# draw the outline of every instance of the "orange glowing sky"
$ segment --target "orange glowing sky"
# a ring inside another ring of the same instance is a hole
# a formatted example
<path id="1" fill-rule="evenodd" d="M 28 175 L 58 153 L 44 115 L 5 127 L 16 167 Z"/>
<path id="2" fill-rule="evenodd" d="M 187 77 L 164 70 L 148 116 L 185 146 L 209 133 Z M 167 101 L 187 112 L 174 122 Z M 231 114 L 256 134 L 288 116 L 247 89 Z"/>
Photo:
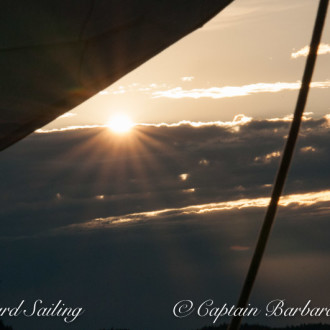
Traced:
<path id="1" fill-rule="evenodd" d="M 249 1 L 237 0 L 203 27 L 178 42 L 88 101 L 72 110 L 70 115 L 62 116 L 45 128 L 60 128 L 72 125 L 99 125 L 107 123 L 112 116 L 117 113 L 125 114 L 138 123 L 172 123 L 184 120 L 195 121 L 231 121 L 237 113 L 256 118 L 267 118 L 283 116 L 292 113 L 306 57 L 306 47 L 309 43 L 316 12 L 317 2 L 307 0 L 275 1 L 253 0 Z M 317 118 L 329 112 L 330 97 L 329 89 L 330 85 L 330 23 L 328 19 L 325 27 L 309 100 L 306 111 L 312 111 Z"/>

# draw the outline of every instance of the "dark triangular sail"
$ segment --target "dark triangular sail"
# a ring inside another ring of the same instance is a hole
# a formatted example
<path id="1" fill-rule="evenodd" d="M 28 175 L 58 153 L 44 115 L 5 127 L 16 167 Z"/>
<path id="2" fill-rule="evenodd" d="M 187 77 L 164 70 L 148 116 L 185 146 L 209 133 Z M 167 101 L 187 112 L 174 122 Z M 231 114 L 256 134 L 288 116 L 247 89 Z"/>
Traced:
<path id="1" fill-rule="evenodd" d="M 233 0 L 90 0 L 68 0 L 64 1 L 46 0 L 25 1 L 21 0 L 2 1 L 0 15 L 0 151 L 84 101 L 120 78 L 184 36 L 201 26 L 225 7 Z"/>

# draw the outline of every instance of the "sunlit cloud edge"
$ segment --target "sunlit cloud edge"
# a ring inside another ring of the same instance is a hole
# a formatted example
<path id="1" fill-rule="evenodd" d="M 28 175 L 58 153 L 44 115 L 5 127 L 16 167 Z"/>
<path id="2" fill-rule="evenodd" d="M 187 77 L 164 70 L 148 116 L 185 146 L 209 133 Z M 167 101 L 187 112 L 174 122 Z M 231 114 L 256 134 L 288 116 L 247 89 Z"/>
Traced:
<path id="1" fill-rule="evenodd" d="M 34 133 L 42 134 L 49 133 L 55 133 L 69 131 L 84 129 L 95 128 L 102 128 L 109 127 L 106 125 L 74 125 L 72 126 L 65 127 L 61 128 L 45 129 L 37 129 Z"/>
<path id="2" fill-rule="evenodd" d="M 242 125 L 246 124 L 252 121 L 252 117 L 248 117 L 243 114 L 237 114 L 232 121 L 211 121 L 207 122 L 197 121 L 199 122 L 193 121 L 184 120 L 174 123 L 167 123 L 163 122 L 159 123 L 134 123 L 132 127 L 139 127 L 137 126 L 146 127 L 177 127 L 187 125 L 194 127 L 213 126 L 230 127 Z M 70 126 L 62 128 L 43 129 L 39 129 L 34 132 L 40 134 L 51 133 L 58 133 L 68 131 L 78 130 L 82 129 L 99 128 L 108 128 L 108 125 L 78 125 L 74 126 Z"/>
<path id="3" fill-rule="evenodd" d="M 186 90 L 181 87 L 176 87 L 171 89 L 160 91 L 156 91 L 152 93 L 152 98 L 169 98 L 173 99 L 192 98 L 194 99 L 205 98 L 219 99 L 224 98 L 230 98 L 242 96 L 247 96 L 255 94 L 266 93 L 276 93 L 286 91 L 290 91 L 299 90 L 301 86 L 301 80 L 296 82 L 286 82 L 264 83 L 258 83 L 239 86 L 209 87 L 211 88 L 198 88 Z M 330 80 L 326 80 L 324 81 L 316 82 L 312 82 L 310 85 L 311 88 L 330 88 Z"/>
<path id="4" fill-rule="evenodd" d="M 259 197 L 261 198 L 244 199 L 222 202 L 216 202 L 189 206 L 178 208 L 170 208 L 144 212 L 133 213 L 117 216 L 100 218 L 96 218 L 84 224 L 74 225 L 80 227 L 93 229 L 94 228 L 105 227 L 111 225 L 115 225 L 152 220 L 156 218 L 161 219 L 172 217 L 177 217 L 187 215 L 195 215 L 225 211 L 236 210 L 247 208 L 263 208 L 267 207 L 270 199 L 269 197 Z M 319 203 L 330 202 L 330 190 L 323 190 L 325 191 L 310 192 L 306 193 L 285 195 L 281 197 L 279 205 L 283 207 L 294 205 L 305 207 L 311 206 Z"/>
<path id="5" fill-rule="evenodd" d="M 295 59 L 299 57 L 305 57 L 308 55 L 309 51 L 309 46 L 306 45 L 306 46 L 295 52 L 291 53 L 291 58 Z M 320 55 L 330 54 L 330 46 L 329 44 L 321 43 L 319 46 L 317 54 Z"/>
<path id="6" fill-rule="evenodd" d="M 232 121 L 209 121 L 205 122 L 201 121 L 195 121 L 183 120 L 178 122 L 170 123 L 163 122 L 159 123 L 134 123 L 132 128 L 137 127 L 171 127 L 190 126 L 195 128 L 200 127 L 215 126 L 227 128 L 233 128 L 241 126 L 249 123 L 254 120 L 252 117 L 246 116 L 243 114 L 237 114 Z M 58 133 L 63 133 L 69 131 L 80 130 L 85 129 L 104 128 L 108 128 L 107 124 L 103 125 L 99 124 L 100 125 L 76 125 L 59 128 L 46 129 L 42 128 L 37 130 L 33 133 L 41 134 Z M 274 122 L 291 122 L 293 117 L 292 114 L 282 117 L 278 117 L 274 118 L 264 119 L 265 121 Z M 314 112 L 305 112 L 302 119 L 305 121 L 312 120 L 313 118 L 309 116 Z M 330 114 L 327 114 L 322 117 L 330 123 Z"/>
<path id="7" fill-rule="evenodd" d="M 66 113 L 65 113 L 57 118 L 57 119 L 64 118 L 68 118 L 73 117 L 77 115 L 76 113 L 68 112 Z"/>

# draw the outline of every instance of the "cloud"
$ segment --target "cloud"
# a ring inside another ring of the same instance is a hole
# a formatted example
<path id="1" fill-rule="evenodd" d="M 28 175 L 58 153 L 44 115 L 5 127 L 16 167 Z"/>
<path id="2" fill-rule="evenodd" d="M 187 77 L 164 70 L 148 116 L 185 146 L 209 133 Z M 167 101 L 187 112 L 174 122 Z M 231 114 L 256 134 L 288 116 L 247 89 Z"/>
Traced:
<path id="1" fill-rule="evenodd" d="M 208 166 L 210 162 L 206 159 L 201 159 L 199 162 L 200 165 Z"/>
<path id="2" fill-rule="evenodd" d="M 308 55 L 309 51 L 309 46 L 306 46 L 295 52 L 291 53 L 291 58 L 293 58 L 295 59 L 299 57 L 305 57 Z M 318 55 L 321 55 L 330 54 L 330 45 L 328 44 L 321 43 L 318 49 Z"/>
<path id="3" fill-rule="evenodd" d="M 184 82 L 190 82 L 195 78 L 192 76 L 185 76 L 187 77 L 183 77 L 180 79 Z"/>
<path id="4" fill-rule="evenodd" d="M 135 93 L 140 92 L 149 94 L 151 91 L 156 90 L 162 88 L 168 88 L 168 85 L 165 83 L 157 84 L 159 83 L 140 84 L 142 83 L 130 83 L 132 84 L 116 86 L 118 85 L 116 84 L 115 84 L 106 90 L 101 91 L 97 94 L 102 95 L 122 95 L 128 93 Z M 185 82 L 189 82 L 193 80 L 195 78 L 191 76 L 186 76 L 188 77 L 182 77 L 181 80 Z"/>
<path id="5" fill-rule="evenodd" d="M 92 323 L 96 329 L 109 328 L 121 328 L 154 330 L 156 323 L 159 330 L 182 330 L 202 328 L 209 322 L 205 319 L 186 319 L 184 324 L 173 317 L 170 311 L 176 301 L 190 296 L 197 304 L 212 296 L 219 304 L 235 302 L 254 247 L 277 170 L 277 161 L 256 163 L 255 159 L 282 150 L 290 119 L 258 120 L 239 115 L 233 120 L 228 122 L 137 125 L 129 138 L 116 139 L 106 127 L 83 128 L 32 135 L 3 152 L 0 167 L 2 191 L 1 200 L 0 242 L 3 249 L 10 252 L 2 255 L 1 288 L 2 300 L 12 307 L 24 297 L 29 302 L 36 297 L 44 298 L 50 304 L 61 298 L 65 303 L 83 306 L 88 312 L 73 325 L 80 330 L 89 330 Z M 302 124 L 301 132 L 279 211 L 258 281 L 260 290 L 253 303 L 261 307 L 274 296 L 279 296 L 298 304 L 307 297 L 320 306 L 327 303 L 327 296 L 318 294 L 322 290 L 327 293 L 330 289 L 328 277 L 330 245 L 328 235 L 330 228 L 329 116 L 317 119 L 308 117 Z M 59 324 L 48 319 L 30 318 L 28 324 L 23 318 L 12 318 L 10 322 L 13 328 L 59 330 Z M 189 174 L 188 180 L 180 180 L 180 174 Z M 130 310 L 130 318 L 125 317 L 125 311 Z M 259 317 L 255 322 L 264 323 Z"/>
<path id="6" fill-rule="evenodd" d="M 85 129 L 94 128 L 98 128 L 107 127 L 107 125 L 75 125 L 71 126 L 59 128 L 47 129 L 37 129 L 34 133 L 40 134 L 51 133 L 57 133 L 61 132 L 78 130 Z"/>
<path id="7" fill-rule="evenodd" d="M 179 122 L 173 123 L 133 123 L 131 127 L 173 127 L 186 126 L 197 127 L 212 126 L 233 127 L 242 125 L 246 124 L 252 120 L 252 117 L 248 117 L 243 114 L 239 114 L 234 117 L 232 121 L 225 121 L 227 122 L 219 121 L 204 122 L 198 121 L 200 122 L 190 121 L 184 120 Z M 103 128 L 108 128 L 110 125 L 76 125 L 74 126 L 69 126 L 60 128 L 44 129 L 39 129 L 33 132 L 39 134 L 52 133 L 56 133 L 68 131 L 72 131 L 84 129 Z"/>
<path id="8" fill-rule="evenodd" d="M 216 99 L 238 97 L 264 93 L 276 93 L 286 91 L 298 90 L 301 85 L 301 81 L 294 82 L 278 82 L 270 83 L 262 82 L 238 86 L 216 86 L 205 88 L 184 89 L 182 86 L 172 87 L 165 83 L 160 84 L 152 83 L 144 85 L 140 84 L 131 84 L 127 86 L 112 87 L 105 91 L 102 91 L 98 94 L 107 95 L 117 95 L 127 93 L 136 93 L 138 92 L 147 94 L 154 98 L 170 98 L 174 99 L 189 98 L 199 99 L 200 98 L 209 98 Z M 324 80 L 326 81 L 312 82 L 310 86 L 312 88 L 330 88 L 330 80 Z M 184 82 L 191 82 L 195 77 L 190 76 L 180 78 Z"/>
<path id="9" fill-rule="evenodd" d="M 157 127 L 178 127 L 182 126 L 201 127 L 215 126 L 226 127 L 233 127 L 243 125 L 249 123 L 252 119 L 252 117 L 245 116 L 244 114 L 239 114 L 234 117 L 232 121 L 225 121 L 227 122 L 220 121 L 200 122 L 202 121 L 197 122 L 184 120 L 176 123 L 164 123 L 152 124 L 142 123 L 136 124 L 136 126 Z"/>
<path id="10" fill-rule="evenodd" d="M 186 90 L 181 87 L 178 87 L 167 90 L 153 92 L 152 95 L 155 98 L 160 98 L 160 97 L 177 99 L 186 98 L 192 98 L 196 99 L 201 98 L 210 98 L 214 99 L 229 98 L 235 97 L 252 95 L 262 93 L 276 93 L 284 91 L 289 91 L 298 90 L 301 85 L 301 81 L 295 82 L 287 82 L 265 83 L 259 83 L 240 86 L 230 86 L 218 87 L 202 88 Z M 312 82 L 310 86 L 313 88 L 330 88 L 330 80 L 320 82 Z"/>
<path id="11" fill-rule="evenodd" d="M 269 153 L 263 156 L 259 156 L 255 157 L 255 160 L 256 162 L 267 163 L 271 162 L 274 159 L 279 158 L 281 154 L 280 151 L 275 151 L 270 153 Z"/>
<path id="12" fill-rule="evenodd" d="M 76 113 L 68 112 L 58 117 L 57 119 L 63 118 L 67 118 L 72 117 L 78 115 Z"/>
<path id="13" fill-rule="evenodd" d="M 239 114 L 235 115 L 232 121 L 211 121 L 207 122 L 197 121 L 199 122 L 193 121 L 183 120 L 178 122 L 170 123 L 160 122 L 162 123 L 133 123 L 132 127 L 138 128 L 141 127 L 152 127 L 156 128 L 165 127 L 178 127 L 183 126 L 200 127 L 204 127 L 217 126 L 227 128 L 232 128 L 237 131 L 240 125 L 245 125 L 251 122 L 254 118 L 246 116 L 243 114 Z M 54 133 L 58 133 L 70 131 L 99 128 L 108 128 L 108 125 L 76 125 L 72 126 L 48 129 L 38 129 L 33 133 L 39 134 Z M 292 114 L 279 118 L 271 118 L 266 120 L 270 122 L 292 122 L 293 115 Z M 304 121 L 311 120 L 313 112 L 305 112 L 301 119 Z M 325 119 L 329 122 L 330 115 L 325 115 Z"/>
<path id="14" fill-rule="evenodd" d="M 116 137 L 104 126 L 86 126 L 51 130 L 43 134 L 34 134 L 4 153 L 7 158 L 0 165 L 0 172 L 4 173 L 2 183 L 6 196 L 0 202 L 3 218 L 0 228 L 3 236 L 28 235 L 32 232 L 36 234 L 68 225 L 78 225 L 97 218 L 104 218 L 170 209 L 179 209 L 195 205 L 205 205 L 198 212 L 205 212 L 210 203 L 219 203 L 216 207 L 226 207 L 231 210 L 236 210 L 225 203 L 248 200 L 247 205 L 269 195 L 276 171 L 280 153 L 283 147 L 289 126 L 288 117 L 263 120 L 256 120 L 241 114 L 227 122 L 189 122 L 136 125 L 125 141 Z M 303 125 L 294 160 L 286 187 L 286 195 L 327 190 L 330 174 L 327 170 L 330 160 L 328 143 L 329 135 L 328 118 L 314 119 L 307 115 Z M 29 194 L 16 188 L 22 182 L 29 187 Z M 15 219 L 18 225 L 14 227 L 9 219 Z M 180 217 L 185 215 L 181 212 L 175 213 Z"/>
<path id="15" fill-rule="evenodd" d="M 124 215 L 102 218 L 97 218 L 83 224 L 78 225 L 79 227 L 86 228 L 102 228 L 109 225 L 125 224 L 132 222 L 142 222 L 155 219 L 164 219 L 178 218 L 184 215 L 212 213 L 231 210 L 239 210 L 245 208 L 265 208 L 269 205 L 270 197 L 259 197 L 261 198 L 247 199 L 243 199 L 231 201 L 215 203 L 210 203 L 198 205 L 192 205 L 180 208 L 171 208 L 146 212 L 134 213 Z M 312 192 L 301 194 L 283 195 L 278 205 L 286 207 L 295 204 L 303 207 L 305 206 L 309 206 L 320 203 L 330 202 L 330 190 L 324 190 L 326 191 Z"/>
<path id="16" fill-rule="evenodd" d="M 179 176 L 182 181 L 186 181 L 189 176 L 189 174 L 185 173 L 181 174 Z"/>
<path id="17" fill-rule="evenodd" d="M 308 146 L 300 148 L 300 151 L 303 152 L 314 152 L 317 150 L 313 147 L 311 146 Z"/>
<path id="18" fill-rule="evenodd" d="M 56 199 L 60 200 L 64 198 L 63 197 L 60 193 L 56 193 Z"/>
<path id="19" fill-rule="evenodd" d="M 278 122 L 276 121 L 282 122 L 284 121 L 291 122 L 293 118 L 293 114 L 292 114 L 279 118 L 271 118 L 266 120 L 272 122 Z M 303 121 L 312 120 L 311 114 L 312 116 L 313 114 L 313 112 L 304 112 L 302 116 L 302 119 Z M 326 118 L 326 117 L 327 116 L 323 117 Z"/>
<path id="20" fill-rule="evenodd" d="M 194 188 L 191 188 L 187 189 L 183 189 L 182 191 L 185 193 L 192 193 L 196 191 L 196 189 Z"/>

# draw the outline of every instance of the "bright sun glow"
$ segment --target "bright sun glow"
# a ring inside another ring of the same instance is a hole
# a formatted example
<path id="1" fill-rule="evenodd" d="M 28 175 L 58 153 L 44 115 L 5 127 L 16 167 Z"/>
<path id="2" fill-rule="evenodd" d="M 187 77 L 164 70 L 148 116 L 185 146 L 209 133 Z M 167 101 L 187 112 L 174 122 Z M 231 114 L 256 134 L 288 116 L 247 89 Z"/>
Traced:
<path id="1" fill-rule="evenodd" d="M 117 115 L 111 118 L 107 125 L 108 125 L 111 130 L 116 133 L 121 134 L 129 132 L 133 126 L 133 122 L 132 121 L 127 115 L 121 114 L 119 115 Z"/>

